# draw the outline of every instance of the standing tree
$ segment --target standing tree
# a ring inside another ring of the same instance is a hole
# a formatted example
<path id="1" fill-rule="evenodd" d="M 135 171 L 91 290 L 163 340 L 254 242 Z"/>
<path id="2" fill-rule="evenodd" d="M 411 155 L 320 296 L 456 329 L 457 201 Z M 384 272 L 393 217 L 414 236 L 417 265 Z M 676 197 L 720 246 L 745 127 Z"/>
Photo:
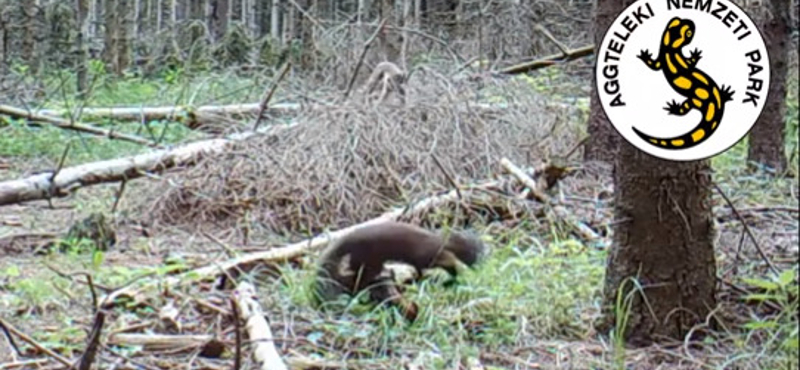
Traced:
<path id="1" fill-rule="evenodd" d="M 681 340 L 694 325 L 704 322 L 716 303 L 716 267 L 714 251 L 715 228 L 712 217 L 711 192 L 712 179 L 709 161 L 677 162 L 662 160 L 646 154 L 625 141 L 621 140 L 614 173 L 615 193 L 615 218 L 619 220 L 614 229 L 614 239 L 606 270 L 604 317 L 601 330 L 615 329 L 615 335 L 623 335 L 630 345 L 647 345 L 660 337 Z M 615 322 L 628 322 L 625 327 L 615 327 Z M 623 302 L 629 309 L 616 303 Z"/>
<path id="2" fill-rule="evenodd" d="M 590 112 L 587 132 L 590 137 L 585 146 L 584 155 L 584 161 L 597 161 L 612 162 L 620 140 L 619 136 L 613 128 L 600 103 L 596 86 L 593 82 L 590 100 Z M 618 14 L 622 12 L 632 0 L 597 0 L 593 25 L 593 35 L 595 50 L 598 50 L 606 32 Z"/>
<path id="3" fill-rule="evenodd" d="M 748 160 L 765 166 L 778 173 L 782 173 L 786 167 L 786 157 L 784 151 L 785 132 L 786 92 L 787 69 L 790 46 L 789 18 L 791 5 L 789 0 L 768 0 L 766 4 L 766 11 L 762 23 L 762 29 L 769 56 L 772 78 L 764 109 L 761 115 L 749 135 L 749 143 Z"/>
<path id="4" fill-rule="evenodd" d="M 75 60 L 76 68 L 76 75 L 77 93 L 80 99 L 85 97 L 87 86 L 87 54 L 84 40 L 85 40 L 88 30 L 88 24 L 87 20 L 89 15 L 89 0 L 76 0 L 76 6 L 77 10 L 75 13 L 77 20 L 78 31 L 75 41 L 75 47 L 77 56 Z"/>

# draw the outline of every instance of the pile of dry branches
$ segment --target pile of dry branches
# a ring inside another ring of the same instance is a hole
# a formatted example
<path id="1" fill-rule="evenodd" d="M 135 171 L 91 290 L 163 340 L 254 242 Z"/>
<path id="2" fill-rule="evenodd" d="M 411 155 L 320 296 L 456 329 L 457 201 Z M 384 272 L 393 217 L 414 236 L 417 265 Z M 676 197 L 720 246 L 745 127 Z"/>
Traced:
<path id="1" fill-rule="evenodd" d="M 299 232 L 316 234 L 328 228 L 336 229 L 372 218 L 393 206 L 406 204 L 439 190 L 453 188 L 452 182 L 462 185 L 497 174 L 499 158 L 506 157 L 523 165 L 536 165 L 549 154 L 537 150 L 536 145 L 548 137 L 567 146 L 576 143 L 574 130 L 553 128 L 559 121 L 558 111 L 566 108 L 543 109 L 545 102 L 532 94 L 503 109 L 491 110 L 474 108 L 449 95 L 450 87 L 431 83 L 424 89 L 414 88 L 414 95 L 404 108 L 366 107 L 362 104 L 345 102 L 335 107 L 308 109 L 295 118 L 296 126 L 241 142 L 225 153 L 205 158 L 196 166 L 181 173 L 180 178 L 167 178 L 167 187 L 151 186 L 151 195 L 141 198 L 148 214 L 167 224 L 188 227 L 213 224 L 223 228 L 233 228 L 250 235 L 282 234 Z"/>

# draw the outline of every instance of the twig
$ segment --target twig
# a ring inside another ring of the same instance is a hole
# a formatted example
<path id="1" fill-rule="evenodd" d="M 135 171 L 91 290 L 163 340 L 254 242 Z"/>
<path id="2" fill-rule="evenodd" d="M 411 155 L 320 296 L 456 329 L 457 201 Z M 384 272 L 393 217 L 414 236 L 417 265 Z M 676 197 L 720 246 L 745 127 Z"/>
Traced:
<path id="1" fill-rule="evenodd" d="M 51 177 L 49 181 L 51 186 L 49 190 L 50 196 L 56 193 L 55 179 L 62 169 L 66 159 L 71 147 L 71 143 L 68 142 L 63 152 L 57 167 L 53 172 Z M 49 196 L 47 200 L 51 208 L 53 208 L 53 205 Z"/>
<path id="2" fill-rule="evenodd" d="M 115 290 L 109 287 L 97 284 L 91 281 L 91 275 L 87 272 L 81 271 L 70 273 L 66 273 L 57 269 L 50 264 L 44 261 L 44 266 L 59 276 L 63 278 L 71 280 L 71 281 L 90 286 L 90 291 L 92 295 L 93 303 L 97 302 L 96 288 L 102 289 L 105 293 Z M 85 276 L 88 279 L 84 281 L 75 279 L 73 278 L 79 275 Z"/>
<path id="3" fill-rule="evenodd" d="M 0 318 L 0 326 L 1 326 L 10 333 L 18 337 L 23 341 L 29 344 L 38 350 L 52 358 L 63 365 L 70 367 L 72 366 L 72 363 L 66 358 L 45 347 L 37 341 L 30 337 L 24 333 L 18 330 L 7 322 Z"/>
<path id="4" fill-rule="evenodd" d="M 116 211 L 119 203 L 121 199 L 125 189 L 127 182 L 128 181 L 124 179 L 120 182 L 120 186 L 118 190 L 115 195 L 115 200 L 111 210 L 112 216 Z"/>
<path id="5" fill-rule="evenodd" d="M 274 80 L 268 92 L 263 99 L 260 104 L 255 120 L 253 131 L 257 130 L 262 120 L 262 116 L 267 109 L 269 103 L 280 82 L 281 82 L 288 71 L 290 69 L 291 63 L 287 61 L 277 79 Z"/>
<path id="6" fill-rule="evenodd" d="M 37 365 L 42 365 L 51 360 L 45 359 L 35 359 L 33 360 L 29 360 L 12 362 L 10 363 L 0 364 L 0 370 L 8 370 L 20 368 L 27 369 L 32 368 L 36 368 Z"/>
<path id="7" fill-rule="evenodd" d="M 235 345 L 234 366 L 234 370 L 240 370 L 241 366 L 241 346 L 242 342 L 241 337 L 241 326 L 239 314 L 239 310 L 237 309 L 235 300 L 231 299 L 230 301 L 231 305 L 231 310 L 233 318 L 235 331 Z"/>
<path id="8" fill-rule="evenodd" d="M 2 330 L 4 334 L 8 341 L 9 345 L 13 348 L 17 355 L 22 356 L 22 352 L 17 345 L 14 340 L 9 330 L 5 325 L 1 318 L 0 321 L 0 330 Z"/>
<path id="9" fill-rule="evenodd" d="M 125 355 L 118 352 L 103 344 L 101 344 L 102 348 L 113 355 L 122 359 L 132 364 L 147 370 L 159 370 L 161 369 L 150 366 L 146 364 L 133 359 Z"/>
<path id="10" fill-rule="evenodd" d="M 570 61 L 589 56 L 594 53 L 594 45 L 589 45 L 568 51 L 566 55 L 558 54 L 554 55 L 550 55 L 534 61 L 522 63 L 504 68 L 497 71 L 494 73 L 507 74 L 519 74 L 546 67 L 562 62 Z"/>
<path id="11" fill-rule="evenodd" d="M 374 41 L 383 29 L 386 22 L 388 18 L 384 18 L 378 26 L 376 30 L 364 44 L 362 51 L 353 73 L 351 76 L 347 89 L 343 95 L 343 99 L 346 100 L 351 92 L 354 82 L 359 71 L 362 65 L 365 58 L 367 52 Z"/>
<path id="12" fill-rule="evenodd" d="M 222 248 L 228 256 L 229 258 L 233 258 L 237 256 L 239 254 L 225 243 L 220 240 L 212 235 L 205 231 L 201 231 L 201 234 Z"/>
<path id="13" fill-rule="evenodd" d="M 78 366 L 78 370 L 90 370 L 98 351 L 102 329 L 104 324 L 105 314 L 102 310 L 98 310 L 95 315 L 95 319 L 93 327 L 89 337 L 87 347 L 80 359 Z"/>
<path id="14" fill-rule="evenodd" d="M 5 114 L 20 118 L 23 118 L 32 121 L 43 122 L 48 123 L 60 128 L 89 133 L 99 136 L 105 136 L 111 138 L 135 143 L 152 147 L 161 147 L 160 145 L 136 136 L 114 132 L 77 122 L 70 123 L 70 122 L 60 118 L 36 114 L 29 112 L 25 110 L 5 105 L 0 105 L 0 114 Z"/>
<path id="15" fill-rule="evenodd" d="M 566 160 L 570 157 L 582 146 L 590 139 L 589 135 L 581 140 L 572 147 L 563 157 L 564 160 Z"/>
<path id="16" fill-rule="evenodd" d="M 716 190 L 724 200 L 727 204 L 731 210 L 743 226 L 745 231 L 753 243 L 757 251 L 761 257 L 767 264 L 771 271 L 777 275 L 779 275 L 779 271 L 774 265 L 767 255 L 766 255 L 749 227 L 742 216 L 738 211 L 732 202 L 722 190 L 717 183 L 712 181 L 712 183 Z"/>
<path id="17" fill-rule="evenodd" d="M 568 48 L 554 37 L 545 27 L 540 24 L 536 24 L 534 27 L 536 31 L 537 31 L 543 35 L 556 45 L 558 49 L 562 52 L 562 57 L 567 56 L 570 52 Z"/>
<path id="18" fill-rule="evenodd" d="M 459 200 L 464 200 L 460 191 L 460 187 L 445 169 L 434 154 L 431 154 L 431 157 L 435 164 L 440 170 L 443 174 L 451 186 L 455 191 Z"/>

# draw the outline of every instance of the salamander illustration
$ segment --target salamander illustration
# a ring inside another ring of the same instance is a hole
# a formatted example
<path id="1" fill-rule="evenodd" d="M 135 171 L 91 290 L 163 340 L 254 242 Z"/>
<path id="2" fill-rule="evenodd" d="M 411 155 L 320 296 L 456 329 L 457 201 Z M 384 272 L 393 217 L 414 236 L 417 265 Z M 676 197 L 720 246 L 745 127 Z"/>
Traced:
<path id="1" fill-rule="evenodd" d="M 693 50 L 688 59 L 683 56 L 682 48 L 691 42 L 695 32 L 695 25 L 691 20 L 675 17 L 670 20 L 663 34 L 659 54 L 656 59 L 652 59 L 649 51 L 645 48 L 638 56 L 649 68 L 655 71 L 661 70 L 671 87 L 678 93 L 686 98 L 680 105 L 674 100 L 668 102 L 665 108 L 671 115 L 685 116 L 691 109 L 698 109 L 702 114 L 701 121 L 691 130 L 685 134 L 668 138 L 658 138 L 647 135 L 633 127 L 633 129 L 638 136 L 655 146 L 667 149 L 685 149 L 698 145 L 710 137 L 718 127 L 722 119 L 726 101 L 731 101 L 734 93 L 729 87 L 720 86 L 707 74 L 697 68 L 697 64 L 701 57 L 701 52 L 697 49 Z"/>

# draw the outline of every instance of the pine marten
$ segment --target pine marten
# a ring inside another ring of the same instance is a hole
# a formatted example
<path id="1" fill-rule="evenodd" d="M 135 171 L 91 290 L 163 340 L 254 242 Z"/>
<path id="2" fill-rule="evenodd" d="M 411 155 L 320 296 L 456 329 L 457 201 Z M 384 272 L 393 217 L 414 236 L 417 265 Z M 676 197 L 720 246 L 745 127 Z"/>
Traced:
<path id="1" fill-rule="evenodd" d="M 322 253 L 318 267 L 314 291 L 317 304 L 333 300 L 341 293 L 353 295 L 371 286 L 376 287 L 369 292 L 372 301 L 383 301 L 400 306 L 406 317 L 413 321 L 416 317 L 417 307 L 413 302 L 405 300 L 402 296 L 400 287 L 394 282 L 393 276 L 384 270 L 386 262 L 406 263 L 414 267 L 419 278 L 424 270 L 439 267 L 445 269 L 453 279 L 458 275 L 457 267 L 460 262 L 472 268 L 487 252 L 486 246 L 480 239 L 464 233 L 451 231 L 447 237 L 410 224 L 392 221 L 388 221 L 357 229 L 335 241 Z"/>

